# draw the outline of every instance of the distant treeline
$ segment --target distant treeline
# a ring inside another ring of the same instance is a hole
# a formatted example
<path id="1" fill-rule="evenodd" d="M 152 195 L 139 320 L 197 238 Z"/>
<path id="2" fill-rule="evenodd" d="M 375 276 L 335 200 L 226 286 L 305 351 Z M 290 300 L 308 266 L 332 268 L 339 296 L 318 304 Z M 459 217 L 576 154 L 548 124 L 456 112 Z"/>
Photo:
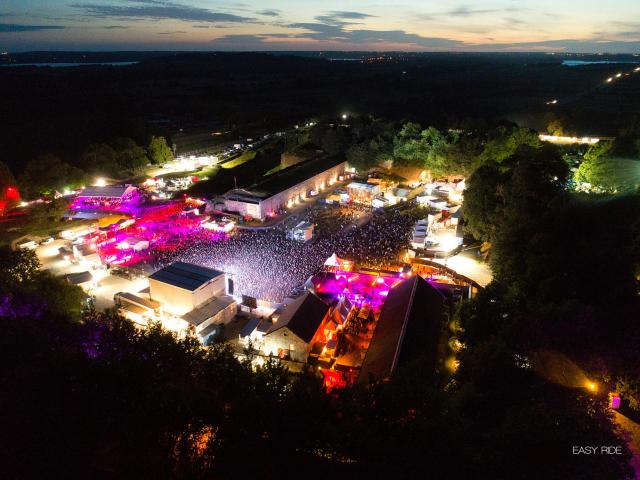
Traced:
<path id="1" fill-rule="evenodd" d="M 91 143 L 110 143 L 119 138 L 130 138 L 144 146 L 151 134 L 167 136 L 176 130 L 198 128 L 223 119 L 228 129 L 246 137 L 290 126 L 301 119 L 316 115 L 338 115 L 343 112 L 369 114 L 394 120 L 406 120 L 442 128 L 457 124 L 468 118 L 492 122 L 502 118 L 511 118 L 526 126 L 545 128 L 544 116 L 549 110 L 546 100 L 591 92 L 616 67 L 604 65 L 575 68 L 563 67 L 560 60 L 544 55 L 408 55 L 381 62 L 333 62 L 324 58 L 265 54 L 174 53 L 166 55 L 141 54 L 141 63 L 127 67 L 35 68 L 4 69 L 0 78 L 0 87 L 5 94 L 0 107 L 0 117 L 4 120 L 0 135 L 7 164 L 18 173 L 26 162 L 42 154 L 51 153 L 68 160 L 79 157 Z M 621 108 L 634 105 L 637 92 L 625 91 L 624 106 L 615 98 L 601 108 L 599 115 L 589 117 L 593 131 L 604 134 L 605 127 L 617 129 L 624 121 L 600 121 L 607 112 L 617 115 Z M 564 111 L 559 113 L 578 125 L 582 118 Z M 118 54 L 104 54 L 99 60 L 122 60 Z M 62 54 L 57 60 L 77 60 L 72 54 Z M 165 119 L 160 123 L 147 121 L 152 117 Z M 24 62 L 28 56 L 42 60 L 41 55 L 25 54 Z"/>

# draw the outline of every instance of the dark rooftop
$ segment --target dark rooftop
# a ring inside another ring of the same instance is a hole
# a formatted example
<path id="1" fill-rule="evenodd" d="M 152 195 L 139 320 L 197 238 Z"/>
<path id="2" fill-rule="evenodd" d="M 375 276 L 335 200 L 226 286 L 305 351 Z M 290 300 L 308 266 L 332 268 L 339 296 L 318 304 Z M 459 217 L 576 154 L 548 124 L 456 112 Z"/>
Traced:
<path id="1" fill-rule="evenodd" d="M 261 321 L 261 319 L 257 317 L 252 317 L 248 322 L 243 328 L 240 333 L 240 336 L 244 338 L 245 337 L 249 336 L 258 326 Z"/>
<path id="2" fill-rule="evenodd" d="M 228 198 L 232 199 L 237 196 L 244 201 L 249 198 L 258 201 L 263 200 L 288 189 L 302 182 L 336 166 L 346 161 L 343 157 L 320 157 L 305 161 L 282 170 L 279 172 L 271 175 L 266 179 L 243 190 L 233 191 L 228 194 Z"/>
<path id="3" fill-rule="evenodd" d="M 134 187 L 123 185 L 111 185 L 109 186 L 100 187 L 98 186 L 88 186 L 78 194 L 78 197 L 89 197 L 112 198 L 121 198 L 129 189 Z"/>
<path id="4" fill-rule="evenodd" d="M 225 295 L 226 296 L 217 297 L 212 299 L 182 316 L 183 319 L 192 325 L 197 327 L 206 321 L 210 319 L 222 311 L 235 302 L 233 297 Z"/>
<path id="5" fill-rule="evenodd" d="M 267 333 L 267 335 L 281 328 L 287 327 L 291 332 L 307 343 L 311 341 L 316 331 L 330 307 L 314 294 L 308 291 L 289 306 L 288 305 L 277 321 Z"/>
<path id="6" fill-rule="evenodd" d="M 398 365 L 425 354 L 435 360 L 439 330 L 445 310 L 445 298 L 436 288 L 417 275 L 404 281 L 391 290 L 384 304 L 368 350 L 364 359 L 359 377 L 359 382 L 367 382 L 371 379 L 384 379 L 390 377 Z"/>
<path id="7" fill-rule="evenodd" d="M 195 290 L 204 284 L 217 277 L 224 274 L 224 272 L 184 262 L 176 262 L 155 272 L 148 278 L 191 291 Z"/>

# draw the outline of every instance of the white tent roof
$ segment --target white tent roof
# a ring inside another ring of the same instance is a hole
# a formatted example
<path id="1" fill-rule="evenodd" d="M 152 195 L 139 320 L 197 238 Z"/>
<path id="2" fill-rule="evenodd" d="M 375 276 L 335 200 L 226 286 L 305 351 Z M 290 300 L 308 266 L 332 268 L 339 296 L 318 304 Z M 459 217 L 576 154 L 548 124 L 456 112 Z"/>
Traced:
<path id="1" fill-rule="evenodd" d="M 341 265 L 341 261 L 334 252 L 325 262 L 324 265 L 327 266 L 339 267 Z"/>

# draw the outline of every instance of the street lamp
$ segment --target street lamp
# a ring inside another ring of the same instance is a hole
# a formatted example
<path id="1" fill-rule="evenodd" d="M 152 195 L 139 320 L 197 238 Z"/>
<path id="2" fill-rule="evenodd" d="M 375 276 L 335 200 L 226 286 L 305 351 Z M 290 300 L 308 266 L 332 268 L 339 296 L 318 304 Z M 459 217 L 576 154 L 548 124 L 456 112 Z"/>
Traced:
<path id="1" fill-rule="evenodd" d="M 349 117 L 348 116 L 346 113 L 343 113 L 341 117 L 342 117 L 343 120 L 345 120 Z"/>

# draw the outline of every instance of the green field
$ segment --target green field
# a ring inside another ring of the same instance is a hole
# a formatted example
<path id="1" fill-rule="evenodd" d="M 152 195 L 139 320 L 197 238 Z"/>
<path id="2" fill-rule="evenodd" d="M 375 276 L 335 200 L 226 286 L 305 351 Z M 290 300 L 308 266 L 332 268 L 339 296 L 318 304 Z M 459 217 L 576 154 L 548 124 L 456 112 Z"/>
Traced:
<path id="1" fill-rule="evenodd" d="M 249 150 L 244 152 L 238 157 L 228 161 L 221 164 L 221 167 L 227 169 L 231 169 L 241 165 L 255 158 L 256 154 L 256 150 Z"/>

